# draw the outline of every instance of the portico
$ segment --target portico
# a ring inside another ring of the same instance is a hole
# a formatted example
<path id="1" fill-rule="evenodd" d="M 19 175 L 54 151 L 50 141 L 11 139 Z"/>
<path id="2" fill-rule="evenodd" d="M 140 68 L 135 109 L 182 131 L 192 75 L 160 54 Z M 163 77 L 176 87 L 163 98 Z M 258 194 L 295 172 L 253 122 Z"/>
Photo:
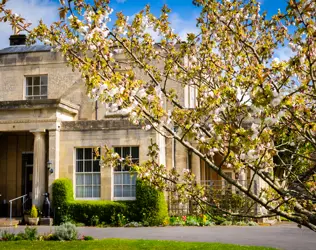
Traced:
<path id="1" fill-rule="evenodd" d="M 33 204 L 40 208 L 44 200 L 43 193 L 51 191 L 52 182 L 59 177 L 59 137 L 60 123 L 63 121 L 70 121 L 75 120 L 79 107 L 69 102 L 62 100 L 25 100 L 23 101 L 18 101 L 0 102 L 0 185 L 1 203 L 6 203 L 10 200 L 25 194 L 27 194 L 29 199 L 29 205 Z M 21 213 L 21 199 L 13 203 L 13 216 L 19 216 Z M 47 164 L 48 161 L 52 162 L 52 167 L 53 171 L 48 171 Z"/>

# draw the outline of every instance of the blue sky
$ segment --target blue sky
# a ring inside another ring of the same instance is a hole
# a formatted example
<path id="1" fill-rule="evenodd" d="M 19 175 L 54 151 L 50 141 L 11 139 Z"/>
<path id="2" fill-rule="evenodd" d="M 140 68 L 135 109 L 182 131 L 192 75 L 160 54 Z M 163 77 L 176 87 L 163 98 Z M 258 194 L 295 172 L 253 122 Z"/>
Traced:
<path id="1" fill-rule="evenodd" d="M 149 4 L 154 14 L 159 14 L 160 8 L 166 3 L 172 10 L 170 17 L 171 24 L 177 33 L 182 37 L 186 37 L 186 33 L 195 31 L 195 18 L 198 16 L 199 8 L 193 5 L 191 0 L 111 0 L 111 5 L 115 12 L 118 11 L 122 11 L 126 15 L 131 16 L 143 9 L 146 4 Z M 20 14 L 32 23 L 37 23 L 39 19 L 43 19 L 45 23 L 51 23 L 54 21 L 58 20 L 58 14 L 59 0 L 9 0 L 8 5 L 14 12 Z M 272 15 L 276 13 L 279 8 L 284 10 L 286 5 L 286 0 L 260 0 L 262 5 L 261 9 L 268 11 L 268 15 Z M 6 24 L 0 23 L 0 49 L 8 46 L 8 39 L 12 32 L 11 27 Z"/>
<path id="2" fill-rule="evenodd" d="M 127 15 L 131 15 L 136 12 L 143 8 L 146 4 L 150 4 L 152 10 L 158 12 L 162 5 L 167 4 L 173 11 L 177 13 L 184 18 L 189 17 L 194 13 L 198 12 L 198 8 L 192 5 L 192 0 L 116 0 L 112 1 L 113 8 L 117 10 L 121 10 Z M 261 9 L 267 11 L 271 15 L 276 13 L 278 9 L 285 9 L 286 5 L 286 0 L 261 0 Z"/>

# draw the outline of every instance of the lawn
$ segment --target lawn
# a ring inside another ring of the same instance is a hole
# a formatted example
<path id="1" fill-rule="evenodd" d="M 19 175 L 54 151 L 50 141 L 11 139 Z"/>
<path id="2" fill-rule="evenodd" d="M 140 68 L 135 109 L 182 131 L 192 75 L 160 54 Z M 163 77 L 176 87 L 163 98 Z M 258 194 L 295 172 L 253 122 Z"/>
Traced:
<path id="1" fill-rule="evenodd" d="M 159 249 L 181 250 L 192 249 L 227 250 L 276 250 L 273 248 L 260 247 L 248 246 L 243 246 L 227 244 L 215 243 L 186 242 L 170 241 L 148 240 L 132 240 L 110 239 L 105 240 L 87 241 L 60 242 L 58 241 L 22 241 L 0 242 L 0 249 L 3 250 L 19 249 L 20 250 L 32 250 L 36 249 L 45 250 L 49 250 L 53 249 L 64 250 L 62 249 L 69 250 L 74 249 L 79 250 L 83 250 L 87 249 L 92 250 L 129 250 L 148 249 L 152 250 Z"/>

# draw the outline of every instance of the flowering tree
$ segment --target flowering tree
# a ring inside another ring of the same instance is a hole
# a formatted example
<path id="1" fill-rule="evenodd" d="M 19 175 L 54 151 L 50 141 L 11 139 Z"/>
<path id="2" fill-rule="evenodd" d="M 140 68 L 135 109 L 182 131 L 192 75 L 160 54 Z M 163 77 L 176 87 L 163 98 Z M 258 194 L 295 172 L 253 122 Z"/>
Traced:
<path id="1" fill-rule="evenodd" d="M 214 171 L 241 192 L 270 212 L 262 215 L 232 214 L 240 216 L 263 217 L 279 215 L 316 231 L 316 162 L 315 157 L 316 139 L 316 3 L 311 0 L 289 0 L 286 12 L 280 12 L 270 18 L 260 11 L 260 5 L 254 0 L 196 0 L 192 2 L 201 10 L 197 20 L 198 34 L 188 34 L 185 42 L 172 30 L 168 18 L 169 9 L 164 6 L 159 17 L 153 16 L 148 5 L 131 20 L 119 12 L 113 22 L 110 18 L 112 11 L 108 1 L 94 0 L 92 5 L 83 0 L 60 0 L 60 20 L 48 26 L 41 21 L 35 28 L 30 29 L 30 25 L 22 17 L 5 8 L 6 0 L 0 4 L 1 21 L 8 22 L 17 30 L 27 32 L 31 43 L 38 39 L 64 54 L 70 67 L 81 72 L 90 96 L 103 103 L 108 103 L 111 110 L 125 112 L 132 123 L 141 125 L 144 129 L 154 129 L 165 137 L 174 139 L 198 156 Z M 169 171 L 163 166 L 157 164 L 158 146 L 154 143 L 149 149 L 150 160 L 137 168 L 141 177 L 149 180 L 159 188 L 170 189 L 170 182 L 174 191 L 194 199 L 199 205 L 217 206 L 205 199 L 205 190 L 197 184 L 194 176 L 189 171 L 181 174 L 174 169 Z M 224 167 L 232 168 L 235 172 L 250 171 L 253 175 L 246 186 L 222 172 Z M 176 91 L 181 88 L 193 89 L 198 99 L 188 108 L 183 102 Z M 289 60 L 280 60 L 273 55 L 281 46 L 289 46 L 292 50 Z M 251 188 L 256 177 L 261 179 L 267 186 L 257 193 Z M 153 40 L 149 30 L 159 33 L 160 39 L 159 43 Z M 221 164 L 215 164 L 214 155 L 221 155 Z M 116 158 L 109 150 L 108 156 Z M 122 54 L 124 59 L 117 59 Z M 137 78 L 142 73 L 145 77 Z"/>

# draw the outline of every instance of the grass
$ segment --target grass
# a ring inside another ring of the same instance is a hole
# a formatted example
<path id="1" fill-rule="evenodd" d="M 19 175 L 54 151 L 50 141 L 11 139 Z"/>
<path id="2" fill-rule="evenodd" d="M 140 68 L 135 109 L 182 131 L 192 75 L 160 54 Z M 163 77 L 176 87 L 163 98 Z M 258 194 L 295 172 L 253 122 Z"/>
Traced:
<path id="1" fill-rule="evenodd" d="M 83 241 L 62 242 L 56 241 L 22 241 L 0 242 L 0 249 L 3 250 L 19 249 L 20 250 L 30 250 L 32 249 L 49 250 L 53 249 L 64 250 L 78 249 L 83 250 L 129 250 L 144 249 L 157 250 L 163 249 L 182 250 L 195 249 L 218 250 L 276 250 L 273 248 L 250 246 L 242 246 L 229 244 L 213 243 L 189 242 L 168 241 L 150 240 L 133 240 L 111 239 L 105 239 L 107 240 Z"/>

